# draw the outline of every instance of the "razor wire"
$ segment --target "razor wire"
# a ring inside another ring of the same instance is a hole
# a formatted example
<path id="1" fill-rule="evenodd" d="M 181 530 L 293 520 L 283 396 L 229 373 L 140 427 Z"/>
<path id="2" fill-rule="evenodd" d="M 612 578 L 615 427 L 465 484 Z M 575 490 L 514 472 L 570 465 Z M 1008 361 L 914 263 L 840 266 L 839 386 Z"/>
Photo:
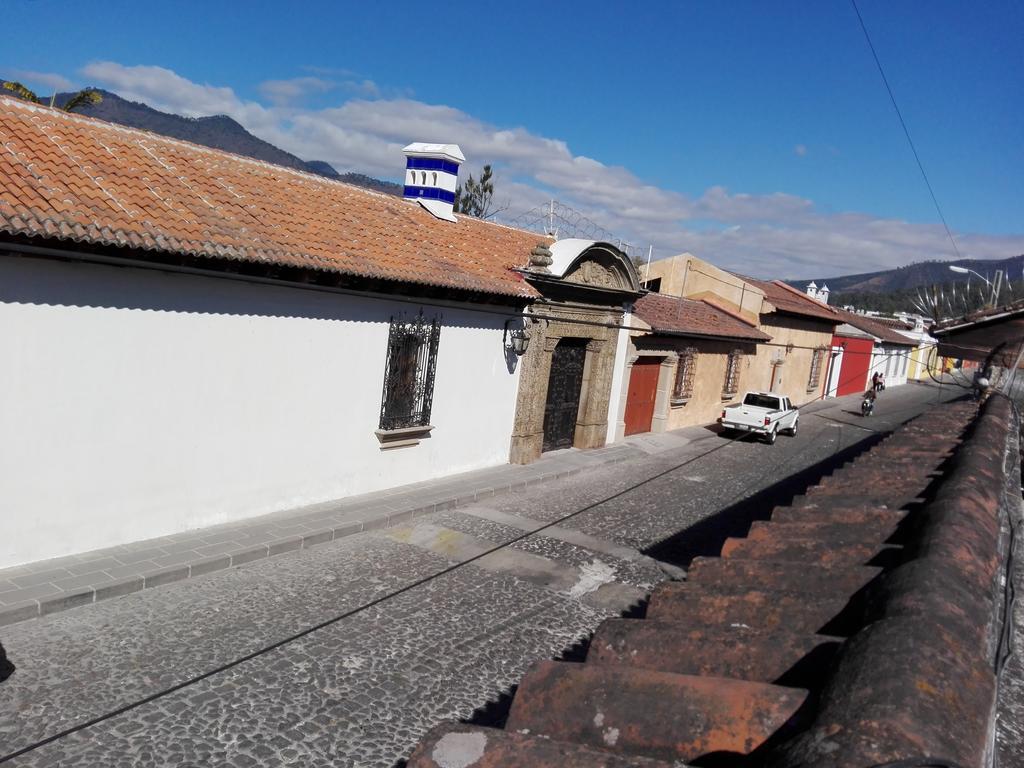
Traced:
<path id="1" fill-rule="evenodd" d="M 609 230 L 601 226 L 583 213 L 555 200 L 550 201 L 511 218 L 502 218 L 500 223 L 560 239 L 575 238 L 607 242 L 615 245 L 633 260 L 641 259 L 646 261 L 649 247 L 626 241 Z"/>

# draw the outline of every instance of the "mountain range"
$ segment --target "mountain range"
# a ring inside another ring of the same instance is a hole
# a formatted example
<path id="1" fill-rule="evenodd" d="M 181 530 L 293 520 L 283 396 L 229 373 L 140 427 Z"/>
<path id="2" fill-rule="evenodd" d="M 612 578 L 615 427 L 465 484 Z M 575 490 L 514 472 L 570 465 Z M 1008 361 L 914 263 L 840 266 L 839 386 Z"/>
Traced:
<path id="1" fill-rule="evenodd" d="M 1024 254 L 1010 258 L 995 260 L 962 259 L 943 262 L 936 261 L 920 262 L 891 270 L 815 279 L 818 289 L 826 285 L 830 288 L 829 304 L 885 313 L 921 311 L 921 306 L 938 302 L 940 308 L 949 314 L 964 314 L 982 307 L 994 300 L 1001 305 L 1024 299 Z M 997 271 L 1001 270 L 1004 276 L 998 296 L 993 297 L 991 286 L 976 275 L 957 274 L 948 269 L 952 265 L 969 269 L 991 282 L 995 281 Z M 810 281 L 788 280 L 787 283 L 801 290 L 805 289 Z"/>
<path id="2" fill-rule="evenodd" d="M 961 259 L 953 261 L 924 261 L 890 270 L 824 278 L 813 278 L 817 286 L 827 285 L 833 294 L 842 293 L 883 293 L 908 290 L 930 285 L 966 281 L 966 276 L 953 273 L 949 268 L 951 264 L 976 271 L 991 281 L 998 270 L 1002 270 L 1005 277 L 1017 280 L 1024 276 L 1024 254 L 1005 259 L 993 260 Z M 804 289 L 810 280 L 787 280 L 788 284 Z M 977 278 L 972 276 L 972 280 L 979 282 Z"/>
<path id="3" fill-rule="evenodd" d="M 186 141 L 341 181 L 389 194 L 402 195 L 402 185 L 353 172 L 340 173 L 325 160 L 305 160 L 253 135 L 235 120 L 225 115 L 191 118 L 160 111 L 140 102 L 129 101 L 110 91 L 95 89 L 103 98 L 99 103 L 81 105 L 75 112 L 130 127 L 147 130 L 157 134 Z M 62 106 L 72 97 L 73 93 L 58 93 L 55 98 L 56 106 Z M 0 88 L 0 94 L 18 96 L 15 92 Z M 49 103 L 50 96 L 40 98 L 41 103 Z"/>

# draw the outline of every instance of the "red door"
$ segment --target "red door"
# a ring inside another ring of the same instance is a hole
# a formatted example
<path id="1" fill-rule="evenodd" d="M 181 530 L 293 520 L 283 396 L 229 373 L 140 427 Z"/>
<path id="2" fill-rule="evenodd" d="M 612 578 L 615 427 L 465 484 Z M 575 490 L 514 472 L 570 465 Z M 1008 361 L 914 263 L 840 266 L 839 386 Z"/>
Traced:
<path id="1" fill-rule="evenodd" d="M 649 432 L 651 428 L 657 392 L 658 379 L 662 358 L 642 357 L 633 365 L 628 388 L 625 416 L 625 435 Z"/>

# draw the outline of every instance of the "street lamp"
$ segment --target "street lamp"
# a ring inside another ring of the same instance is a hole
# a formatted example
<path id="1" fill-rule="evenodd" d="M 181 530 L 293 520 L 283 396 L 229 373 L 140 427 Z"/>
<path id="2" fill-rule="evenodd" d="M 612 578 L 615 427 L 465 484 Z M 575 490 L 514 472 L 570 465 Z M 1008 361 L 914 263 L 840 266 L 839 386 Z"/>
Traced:
<path id="1" fill-rule="evenodd" d="M 951 264 L 949 267 L 950 271 L 960 274 L 974 274 L 986 284 L 991 290 L 991 295 L 989 303 L 993 307 L 997 305 L 1003 277 L 1003 271 L 997 269 L 994 283 L 974 270 L 960 266 Z"/>
<path id="2" fill-rule="evenodd" d="M 960 274 L 973 274 L 983 280 L 986 284 L 990 286 L 992 285 L 990 281 L 976 271 L 961 266 L 953 265 L 949 265 L 950 271 Z"/>
<path id="3" fill-rule="evenodd" d="M 521 318 L 511 318 L 505 322 L 505 329 L 503 341 L 504 346 L 512 351 L 516 357 L 520 357 L 524 355 L 528 349 L 530 340 L 530 335 L 524 324 L 520 326 Z"/>

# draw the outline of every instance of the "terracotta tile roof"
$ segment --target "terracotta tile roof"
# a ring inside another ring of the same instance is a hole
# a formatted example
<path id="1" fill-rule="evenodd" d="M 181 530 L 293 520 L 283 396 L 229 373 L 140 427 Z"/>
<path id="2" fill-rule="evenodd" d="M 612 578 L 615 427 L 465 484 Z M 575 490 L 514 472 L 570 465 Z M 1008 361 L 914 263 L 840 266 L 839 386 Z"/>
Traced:
<path id="1" fill-rule="evenodd" d="M 806 294 L 779 281 L 764 281 L 739 275 L 745 281 L 764 291 L 767 299 L 780 312 L 810 317 L 830 321 L 837 324 L 842 321 L 837 318 L 835 309 L 806 295 Z"/>
<path id="2" fill-rule="evenodd" d="M 953 329 L 977 324 L 981 324 L 995 320 L 1003 320 L 1017 315 L 1024 312 L 1024 300 L 1018 300 L 1007 305 L 980 310 L 955 318 L 947 319 L 933 326 L 932 331 L 943 333 Z"/>
<path id="3" fill-rule="evenodd" d="M 896 330 L 913 330 L 913 324 L 904 321 L 897 318 L 883 317 L 873 317 L 872 319 L 876 322 L 889 328 Z"/>
<path id="4" fill-rule="evenodd" d="M 650 325 L 655 332 L 759 341 L 769 341 L 770 337 L 738 318 L 706 302 L 651 293 L 639 298 L 634 307 L 635 314 L 642 320 Z"/>
<path id="5" fill-rule="evenodd" d="M 150 252 L 177 253 L 228 260 L 323 270 L 361 277 L 527 298 L 537 294 L 512 268 L 527 265 L 529 252 L 543 236 L 462 216 L 456 224 L 438 220 L 417 204 L 301 172 L 0 96 L 0 233 L 103 246 L 123 246 Z"/>
<path id="6" fill-rule="evenodd" d="M 834 310 L 839 314 L 841 321 L 881 339 L 883 343 L 910 346 L 916 346 L 917 342 L 880 322 L 876 319 L 842 310 Z"/>

